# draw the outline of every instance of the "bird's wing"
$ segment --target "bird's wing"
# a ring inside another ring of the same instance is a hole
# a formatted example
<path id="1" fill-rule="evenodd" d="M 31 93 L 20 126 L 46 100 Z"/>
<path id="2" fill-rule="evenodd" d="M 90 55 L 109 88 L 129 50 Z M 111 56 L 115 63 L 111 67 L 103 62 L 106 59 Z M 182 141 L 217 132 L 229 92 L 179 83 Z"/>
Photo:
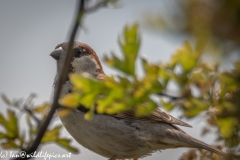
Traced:
<path id="1" fill-rule="evenodd" d="M 110 115 L 108 116 L 112 116 L 116 118 L 125 119 L 137 120 L 153 122 L 162 122 L 174 125 L 178 125 L 188 127 L 192 127 L 192 126 L 180 120 L 179 120 L 168 114 L 159 109 L 157 109 L 155 110 L 147 116 L 140 117 L 136 117 L 134 111 L 135 110 L 129 110 L 124 112 L 118 113 L 114 115 Z M 84 107 L 86 106 L 80 105 L 79 105 L 77 109 L 78 110 L 82 112 L 86 113 L 90 110 Z M 95 114 L 98 114 L 96 111 Z M 105 113 L 105 115 L 109 115 L 107 114 Z"/>
<path id="2" fill-rule="evenodd" d="M 119 113 L 112 116 L 119 118 L 132 119 L 136 119 L 146 121 L 159 122 L 163 122 L 171 124 L 179 125 L 188 127 L 192 127 L 192 126 L 182 121 L 177 119 L 170 115 L 159 109 L 157 109 L 152 112 L 152 113 L 147 116 L 141 117 L 136 117 L 134 111 L 135 110 L 129 110 L 125 112 Z"/>

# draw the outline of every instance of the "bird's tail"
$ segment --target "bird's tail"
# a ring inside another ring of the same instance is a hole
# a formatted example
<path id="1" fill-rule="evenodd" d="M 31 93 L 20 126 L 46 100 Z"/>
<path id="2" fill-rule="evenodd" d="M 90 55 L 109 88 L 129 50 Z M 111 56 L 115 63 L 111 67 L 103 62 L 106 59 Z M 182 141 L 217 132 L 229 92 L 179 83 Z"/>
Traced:
<path id="1" fill-rule="evenodd" d="M 207 150 L 215 153 L 225 157 L 230 157 L 234 158 L 239 159 L 239 156 L 232 155 L 224 152 L 218 149 L 217 148 L 203 142 L 190 136 L 183 132 L 174 130 L 174 132 L 170 130 L 168 131 L 168 136 L 172 136 L 168 138 L 174 139 L 183 143 L 187 146 L 185 147 L 195 148 L 199 148 Z"/>

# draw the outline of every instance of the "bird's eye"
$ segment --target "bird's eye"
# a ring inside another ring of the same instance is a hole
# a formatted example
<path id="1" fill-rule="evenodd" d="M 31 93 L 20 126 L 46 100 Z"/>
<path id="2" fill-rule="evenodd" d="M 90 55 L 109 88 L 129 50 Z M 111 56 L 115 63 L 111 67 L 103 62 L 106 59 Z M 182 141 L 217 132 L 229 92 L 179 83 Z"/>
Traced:
<path id="1" fill-rule="evenodd" d="M 80 57 L 86 54 L 87 53 L 86 49 L 82 48 L 81 49 L 80 47 L 76 49 L 75 52 L 75 57 Z"/>
<path id="2" fill-rule="evenodd" d="M 77 50 L 75 54 L 75 57 L 80 57 L 81 55 L 81 54 L 80 50 Z"/>
<path id="3" fill-rule="evenodd" d="M 75 57 L 80 57 L 83 53 L 82 49 L 77 49 L 75 55 Z"/>

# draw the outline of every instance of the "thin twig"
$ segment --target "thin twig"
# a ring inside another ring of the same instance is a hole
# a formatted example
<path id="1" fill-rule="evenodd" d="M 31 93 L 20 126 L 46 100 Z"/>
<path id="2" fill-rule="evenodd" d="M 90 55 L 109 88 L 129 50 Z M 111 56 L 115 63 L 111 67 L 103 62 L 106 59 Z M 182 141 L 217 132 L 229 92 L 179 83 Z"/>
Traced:
<path id="1" fill-rule="evenodd" d="M 86 13 L 90 13 L 94 11 L 95 11 L 100 8 L 107 3 L 107 0 L 101 0 L 97 2 L 97 3 L 90 7 L 85 10 Z"/>
<path id="2" fill-rule="evenodd" d="M 169 98 L 173 101 L 173 100 L 177 100 L 182 99 L 182 97 L 178 97 L 169 95 L 164 93 L 159 93 L 156 95 L 163 96 Z"/>
<path id="3" fill-rule="evenodd" d="M 58 102 L 63 84 L 64 84 L 66 79 L 67 79 L 68 73 L 68 67 L 73 56 L 72 53 L 72 48 L 74 41 L 76 33 L 77 33 L 78 27 L 81 22 L 84 12 L 84 0 L 80 0 L 80 2 L 76 18 L 73 30 L 72 31 L 69 43 L 67 54 L 65 58 L 64 65 L 64 67 L 63 67 L 58 81 L 56 86 L 56 90 L 53 103 L 51 109 L 43 123 L 41 124 L 37 135 L 32 144 L 28 148 L 24 150 L 27 153 L 25 154 L 30 154 L 36 151 L 39 145 L 40 144 L 45 132 L 46 132 L 48 126 L 55 112 L 58 107 Z M 24 158 L 19 157 L 15 159 L 27 159 L 26 157 Z"/>
<path id="4" fill-rule="evenodd" d="M 29 115 L 29 117 L 30 115 L 37 124 L 37 127 L 39 127 L 41 123 L 39 119 L 37 117 L 32 111 L 33 110 L 28 109 L 26 105 L 23 110 L 24 111 L 28 113 Z"/>

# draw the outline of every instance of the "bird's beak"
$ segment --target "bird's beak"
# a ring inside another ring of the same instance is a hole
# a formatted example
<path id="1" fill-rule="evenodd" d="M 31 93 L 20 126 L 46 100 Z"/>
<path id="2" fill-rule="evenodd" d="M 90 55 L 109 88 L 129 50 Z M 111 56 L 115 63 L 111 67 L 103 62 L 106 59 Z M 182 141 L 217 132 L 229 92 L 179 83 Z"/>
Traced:
<path id="1" fill-rule="evenodd" d="M 59 60 L 59 59 L 63 51 L 62 47 L 60 47 L 56 49 L 49 55 L 52 56 L 55 60 Z"/>

